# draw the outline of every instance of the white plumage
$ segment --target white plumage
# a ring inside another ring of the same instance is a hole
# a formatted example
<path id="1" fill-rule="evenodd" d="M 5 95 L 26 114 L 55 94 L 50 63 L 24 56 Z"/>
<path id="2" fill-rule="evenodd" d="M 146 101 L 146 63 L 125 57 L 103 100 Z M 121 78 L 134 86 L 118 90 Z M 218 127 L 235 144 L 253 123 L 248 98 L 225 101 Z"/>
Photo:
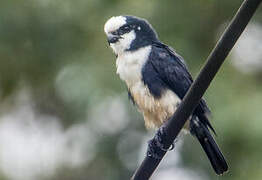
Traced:
<path id="1" fill-rule="evenodd" d="M 142 69 L 144 65 L 147 61 L 151 51 L 151 46 L 147 46 L 134 51 L 135 52 L 128 51 L 119 55 L 116 61 L 117 73 L 120 77 L 126 83 L 129 90 L 132 96 L 140 111 L 144 115 L 145 124 L 147 128 L 157 128 L 174 113 L 176 109 L 178 104 L 181 100 L 177 95 L 170 90 L 166 90 L 162 95 L 161 98 L 157 99 L 150 94 L 148 87 L 143 83 L 142 78 Z"/>

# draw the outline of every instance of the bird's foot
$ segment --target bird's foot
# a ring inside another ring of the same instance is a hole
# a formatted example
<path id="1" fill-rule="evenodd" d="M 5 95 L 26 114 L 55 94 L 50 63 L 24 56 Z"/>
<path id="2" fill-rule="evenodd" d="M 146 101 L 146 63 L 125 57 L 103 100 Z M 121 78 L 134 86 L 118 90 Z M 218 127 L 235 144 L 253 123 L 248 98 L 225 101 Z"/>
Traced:
<path id="1" fill-rule="evenodd" d="M 163 127 L 161 127 L 157 132 L 153 139 L 151 139 L 148 143 L 148 145 L 147 156 L 152 157 L 155 159 L 161 159 L 166 152 L 169 151 L 173 150 L 175 146 L 175 141 L 168 147 L 166 144 L 166 140 L 167 136 L 166 135 L 165 128 Z"/>

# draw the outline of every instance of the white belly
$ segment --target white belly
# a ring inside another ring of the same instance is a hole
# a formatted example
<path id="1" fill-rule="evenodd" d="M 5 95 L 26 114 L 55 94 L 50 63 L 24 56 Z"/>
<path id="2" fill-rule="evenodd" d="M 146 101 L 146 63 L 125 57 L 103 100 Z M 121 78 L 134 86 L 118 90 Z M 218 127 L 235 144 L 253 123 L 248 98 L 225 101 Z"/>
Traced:
<path id="1" fill-rule="evenodd" d="M 160 98 L 154 98 L 149 91 L 149 89 L 145 86 L 143 82 L 139 82 L 128 88 L 130 89 L 129 90 L 132 95 L 134 100 L 144 117 L 146 127 L 149 128 L 156 128 L 161 126 L 163 122 L 173 115 L 177 107 L 181 100 L 180 99 L 177 95 L 170 90 L 166 90 L 162 95 Z"/>

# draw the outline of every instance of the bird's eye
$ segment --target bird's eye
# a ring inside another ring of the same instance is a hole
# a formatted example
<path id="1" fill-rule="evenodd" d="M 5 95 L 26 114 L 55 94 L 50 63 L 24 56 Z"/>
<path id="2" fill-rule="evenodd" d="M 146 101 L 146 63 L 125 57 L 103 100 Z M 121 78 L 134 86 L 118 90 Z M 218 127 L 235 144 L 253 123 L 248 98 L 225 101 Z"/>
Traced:
<path id="1" fill-rule="evenodd" d="M 124 30 L 126 30 L 126 31 L 130 29 L 130 27 L 128 26 L 124 26 Z"/>
<path id="2" fill-rule="evenodd" d="M 117 35 L 119 33 L 116 31 L 111 32 L 112 35 Z"/>
<path id="3" fill-rule="evenodd" d="M 119 34 L 122 35 L 131 31 L 131 27 L 128 25 L 124 25 L 126 26 L 122 26 L 118 31 Z"/>

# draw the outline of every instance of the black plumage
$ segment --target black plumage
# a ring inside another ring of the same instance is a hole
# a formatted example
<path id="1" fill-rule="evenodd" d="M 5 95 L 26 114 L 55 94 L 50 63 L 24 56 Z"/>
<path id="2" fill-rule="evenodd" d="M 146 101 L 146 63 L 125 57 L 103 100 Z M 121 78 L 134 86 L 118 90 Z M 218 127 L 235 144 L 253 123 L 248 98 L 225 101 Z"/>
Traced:
<path id="1" fill-rule="evenodd" d="M 180 56 L 167 46 L 162 43 L 158 42 L 154 42 L 152 45 L 152 49 L 149 57 L 147 62 L 144 66 L 142 72 L 142 77 L 144 82 L 148 87 L 151 93 L 156 97 L 160 97 L 161 92 L 167 88 L 172 90 L 180 99 L 183 99 L 186 93 L 190 87 L 193 82 L 192 76 L 189 73 L 182 57 Z M 202 99 L 194 112 L 194 115 L 200 115 L 204 114 L 205 116 L 209 114 L 210 111 L 204 99 Z M 202 118 L 202 123 L 210 128 L 214 131 L 210 123 L 206 117 L 206 119 Z"/>
<path id="2" fill-rule="evenodd" d="M 152 26 L 144 19 L 133 16 L 120 16 L 113 17 L 105 24 L 105 31 L 108 36 L 108 41 L 110 45 L 118 56 L 117 61 L 123 66 L 118 66 L 121 79 L 127 83 L 129 97 L 132 101 L 140 110 L 143 113 L 146 125 L 148 122 L 153 124 L 158 127 L 174 113 L 177 105 L 184 97 L 193 82 L 192 78 L 182 57 L 166 45 L 160 42 L 156 33 Z M 217 174 L 221 174 L 228 170 L 228 166 L 224 157 L 212 136 L 209 130 L 210 129 L 216 134 L 208 119 L 210 111 L 204 99 L 201 99 L 198 105 L 193 112 L 192 116 L 189 123 L 189 127 L 191 134 L 197 138 L 207 155 L 213 168 Z M 128 62 L 123 65 L 119 62 Z"/>
<path id="3" fill-rule="evenodd" d="M 183 98 L 193 82 L 193 79 L 188 71 L 186 66 L 182 57 L 177 54 L 167 46 L 159 42 L 153 42 L 152 45 L 152 49 L 148 60 L 144 66 L 142 72 L 142 77 L 144 82 L 149 89 L 150 93 L 154 95 L 157 98 L 161 98 L 161 92 L 167 89 L 171 89 L 180 99 L 184 99 Z M 195 136 L 199 141 L 207 155 L 215 172 L 220 175 L 227 171 L 228 166 L 224 157 L 219 148 L 208 129 L 209 127 L 215 134 L 215 132 L 208 119 L 208 114 L 210 114 L 210 111 L 204 99 L 201 99 L 199 104 L 194 111 L 191 119 L 190 120 L 190 130 L 191 134 Z"/>

